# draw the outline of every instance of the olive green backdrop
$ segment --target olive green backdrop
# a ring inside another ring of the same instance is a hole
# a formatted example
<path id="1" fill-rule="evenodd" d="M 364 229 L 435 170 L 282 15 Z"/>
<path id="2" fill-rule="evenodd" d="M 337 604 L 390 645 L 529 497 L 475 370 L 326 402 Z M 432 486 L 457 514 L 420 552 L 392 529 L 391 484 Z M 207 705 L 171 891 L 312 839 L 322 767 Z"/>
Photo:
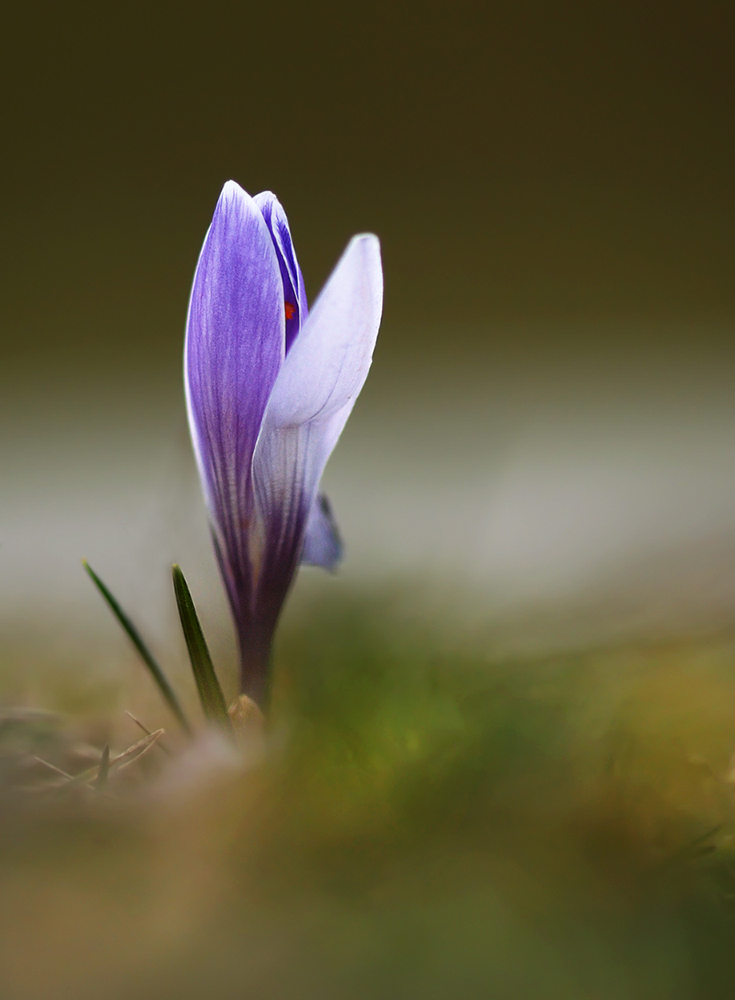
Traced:
<path id="1" fill-rule="evenodd" d="M 491 580 L 488 602 L 513 591 L 556 586 L 572 565 L 617 567 L 621 557 L 704 538 L 718 552 L 735 531 L 732 399 L 735 237 L 732 11 L 722 3 L 427 3 L 27 3 L 6 11 L 3 18 L 0 286 L 0 457 L 3 463 L 0 570 L 3 622 L 13 635 L 40 621 L 90 622 L 99 611 L 78 572 L 77 557 L 87 554 L 152 624 L 170 558 L 186 559 L 213 594 L 216 585 L 184 428 L 179 359 L 188 291 L 197 254 L 221 185 L 232 176 L 251 192 L 273 188 L 288 211 L 312 299 L 352 232 L 371 229 L 382 237 L 386 277 L 385 319 L 375 371 L 327 476 L 348 540 L 349 567 L 409 575 L 422 571 Z"/>

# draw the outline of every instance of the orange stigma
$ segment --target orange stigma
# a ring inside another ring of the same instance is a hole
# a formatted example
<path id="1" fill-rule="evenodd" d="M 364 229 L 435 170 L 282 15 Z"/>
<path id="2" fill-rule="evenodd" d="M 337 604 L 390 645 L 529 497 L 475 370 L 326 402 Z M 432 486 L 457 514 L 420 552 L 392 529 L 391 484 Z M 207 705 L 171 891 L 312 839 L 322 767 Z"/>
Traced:
<path id="1" fill-rule="evenodd" d="M 294 304 L 285 301 L 285 315 L 287 320 L 290 320 L 294 318 L 296 312 L 296 308 Z"/>

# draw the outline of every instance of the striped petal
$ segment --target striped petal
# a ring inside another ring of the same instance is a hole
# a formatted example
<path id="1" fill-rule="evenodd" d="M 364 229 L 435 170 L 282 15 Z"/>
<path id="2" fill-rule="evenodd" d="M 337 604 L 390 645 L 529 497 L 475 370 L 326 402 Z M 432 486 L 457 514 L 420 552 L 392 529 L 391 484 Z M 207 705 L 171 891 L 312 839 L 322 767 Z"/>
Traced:
<path id="1" fill-rule="evenodd" d="M 185 351 L 185 381 L 189 422 L 220 563 L 236 619 L 242 616 L 244 603 L 250 600 L 252 587 L 248 537 L 253 514 L 252 459 L 267 404 L 282 364 L 285 348 L 285 324 L 282 280 L 277 254 L 265 219 L 253 199 L 234 182 L 227 182 L 221 194 L 196 269 L 189 307 Z"/>

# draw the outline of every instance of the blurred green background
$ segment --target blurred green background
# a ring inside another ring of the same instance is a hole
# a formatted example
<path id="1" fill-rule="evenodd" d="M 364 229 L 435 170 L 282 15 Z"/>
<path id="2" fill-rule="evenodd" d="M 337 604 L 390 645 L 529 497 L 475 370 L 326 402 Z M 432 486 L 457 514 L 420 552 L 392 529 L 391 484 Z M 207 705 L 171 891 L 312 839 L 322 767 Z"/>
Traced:
<path id="1" fill-rule="evenodd" d="M 176 558 L 187 570 L 211 628 L 228 634 L 185 428 L 180 368 L 183 328 L 191 276 L 220 186 L 231 176 L 252 192 L 271 187 L 287 207 L 312 300 L 353 232 L 372 229 L 382 238 L 386 279 L 385 319 L 373 373 L 326 477 L 348 546 L 343 585 L 402 580 L 418 609 L 442 610 L 480 629 L 490 620 L 499 645 L 567 643 L 634 630 L 689 629 L 729 622 L 735 586 L 732 572 L 735 411 L 732 390 L 735 236 L 732 13 L 725 4 L 445 3 L 279 4 L 33 3 L 12 7 L 4 17 L 3 104 L 0 426 L 0 615 L 7 649 L 109 655 L 111 627 L 77 564 L 87 556 L 155 636 L 167 637 L 172 621 L 167 565 Z M 322 585 L 316 574 L 304 574 L 301 589 Z"/>

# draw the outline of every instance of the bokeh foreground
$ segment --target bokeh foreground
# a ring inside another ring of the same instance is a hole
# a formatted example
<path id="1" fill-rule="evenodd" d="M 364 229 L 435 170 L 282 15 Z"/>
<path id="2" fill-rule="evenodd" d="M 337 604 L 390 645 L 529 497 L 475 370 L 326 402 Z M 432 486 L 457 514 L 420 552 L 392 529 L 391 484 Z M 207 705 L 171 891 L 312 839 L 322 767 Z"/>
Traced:
<path id="1" fill-rule="evenodd" d="M 167 754 L 156 747 L 126 771 L 110 775 L 104 791 L 81 788 L 40 792 L 58 777 L 32 760 L 34 753 L 59 766 L 112 736 L 117 751 L 140 736 L 128 716 L 89 705 L 75 720 L 6 714 L 0 727 L 3 774 L 0 877 L 0 991 L 6 1000 L 113 998 L 407 998 L 729 998 L 735 986 L 735 858 L 732 835 L 735 727 L 735 637 L 616 646 L 564 656 L 491 658 L 398 613 L 398 596 L 361 593 L 302 608 L 280 636 L 273 717 L 267 734 L 247 729 L 239 757 L 203 737 L 186 747 L 168 719 Z"/>

